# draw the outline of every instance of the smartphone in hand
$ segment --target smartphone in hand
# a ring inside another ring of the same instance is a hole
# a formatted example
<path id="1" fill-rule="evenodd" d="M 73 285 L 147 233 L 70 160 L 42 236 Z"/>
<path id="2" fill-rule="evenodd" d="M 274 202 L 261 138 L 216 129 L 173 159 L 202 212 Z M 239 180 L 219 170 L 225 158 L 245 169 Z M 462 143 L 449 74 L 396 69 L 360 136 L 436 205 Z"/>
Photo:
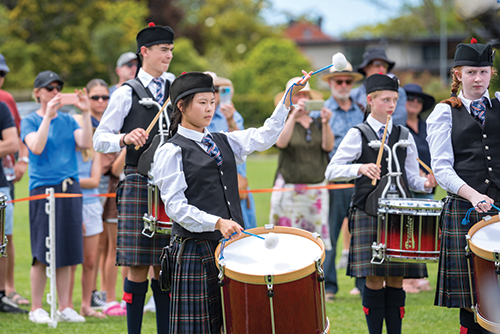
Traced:
<path id="1" fill-rule="evenodd" d="M 322 109 L 324 105 L 324 100 L 319 99 L 317 100 L 306 100 L 305 102 L 305 106 L 307 111 L 318 111 Z"/>
<path id="2" fill-rule="evenodd" d="M 76 93 L 61 93 L 61 104 L 64 105 L 76 105 L 78 102 L 78 97 Z"/>
<path id="3" fill-rule="evenodd" d="M 230 104 L 231 102 L 232 95 L 231 92 L 231 87 L 229 86 L 220 86 L 219 89 L 219 104 Z"/>

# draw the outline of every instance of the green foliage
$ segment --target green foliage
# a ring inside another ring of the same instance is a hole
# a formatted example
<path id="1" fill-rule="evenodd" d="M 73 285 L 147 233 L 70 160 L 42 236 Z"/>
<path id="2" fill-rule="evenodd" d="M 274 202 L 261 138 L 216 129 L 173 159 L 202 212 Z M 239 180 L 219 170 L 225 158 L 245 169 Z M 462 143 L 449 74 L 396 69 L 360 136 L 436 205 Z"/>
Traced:
<path id="1" fill-rule="evenodd" d="M 173 73 L 177 76 L 186 71 L 205 71 L 209 69 L 209 62 L 205 58 L 201 57 L 196 49 L 195 49 L 192 41 L 184 37 L 182 37 L 175 39 L 174 46 L 173 59 L 169 68 L 169 72 Z"/>

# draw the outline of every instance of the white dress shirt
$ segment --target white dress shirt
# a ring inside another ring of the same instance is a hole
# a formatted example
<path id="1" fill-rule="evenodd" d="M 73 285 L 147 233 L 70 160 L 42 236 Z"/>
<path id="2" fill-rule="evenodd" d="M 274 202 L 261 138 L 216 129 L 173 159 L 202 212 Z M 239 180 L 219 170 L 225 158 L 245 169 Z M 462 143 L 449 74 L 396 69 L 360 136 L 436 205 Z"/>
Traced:
<path id="1" fill-rule="evenodd" d="M 98 152 L 106 153 L 117 152 L 121 151 L 120 140 L 123 135 L 119 133 L 123 125 L 124 120 L 130 111 L 132 103 L 132 88 L 127 85 L 122 85 L 111 95 L 109 103 L 103 115 L 99 125 L 94 135 L 93 140 L 94 149 Z M 145 88 L 146 86 L 154 96 L 158 85 L 152 81 L 155 78 L 141 68 L 137 76 Z M 161 76 L 164 85 L 167 80 L 171 81 L 171 74 L 164 72 Z M 163 91 L 166 88 L 162 87 Z"/>
<path id="2" fill-rule="evenodd" d="M 326 179 L 330 181 L 348 181 L 359 178 L 363 175 L 358 172 L 362 164 L 358 163 L 353 164 L 352 162 L 357 160 L 362 155 L 362 136 L 361 131 L 355 128 L 351 128 L 346 135 L 340 144 L 335 154 L 331 160 L 325 172 Z M 409 188 L 418 192 L 425 192 L 430 193 L 433 188 L 425 188 L 424 185 L 427 179 L 419 175 L 418 154 L 413 137 L 410 132 L 408 139 L 411 145 L 406 148 L 407 152 L 405 162 L 405 166 L 400 167 L 406 171 Z M 377 134 L 381 127 L 386 125 L 369 115 L 366 121 Z M 388 125 L 388 135 L 390 135 L 392 128 L 392 117 Z"/>
<path id="3" fill-rule="evenodd" d="M 451 136 L 452 128 L 452 121 L 451 106 L 445 103 L 438 103 L 426 121 L 427 125 L 427 141 L 429 145 L 431 157 L 431 166 L 437 182 L 443 189 L 454 194 L 458 194 L 458 190 L 465 184 L 464 180 L 460 178 L 453 168 L 454 164 L 454 154 Z M 470 114 L 470 104 L 474 101 L 465 98 L 461 91 L 458 96 L 467 110 Z M 483 95 L 487 97 L 491 108 L 491 102 L 487 89 Z M 500 92 L 495 92 L 496 97 L 500 99 Z"/>
<path id="4" fill-rule="evenodd" d="M 155 151 L 153 171 L 155 183 L 161 192 L 161 196 L 167 215 L 186 229 L 192 232 L 199 232 L 214 231 L 216 223 L 220 217 L 202 211 L 193 205 L 189 205 L 184 193 L 188 186 L 186 182 L 183 170 L 181 147 L 168 142 Z M 267 119 L 262 127 L 230 132 L 220 132 L 226 135 L 237 164 L 241 164 L 245 162 L 247 156 L 254 151 L 262 151 L 271 147 L 276 141 L 284 126 L 289 111 L 283 104 L 279 104 L 276 108 L 271 117 Z M 194 141 L 207 152 L 208 147 L 201 143 L 202 137 L 210 132 L 205 128 L 203 133 L 185 128 L 179 125 L 178 134 Z"/>

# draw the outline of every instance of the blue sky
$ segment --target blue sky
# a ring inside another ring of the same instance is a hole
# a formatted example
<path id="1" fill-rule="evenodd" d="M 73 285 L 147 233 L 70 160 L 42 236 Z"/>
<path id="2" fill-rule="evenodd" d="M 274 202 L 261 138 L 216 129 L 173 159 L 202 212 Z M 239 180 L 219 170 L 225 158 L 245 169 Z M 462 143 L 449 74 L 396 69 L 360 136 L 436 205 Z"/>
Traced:
<path id="1" fill-rule="evenodd" d="M 399 10 L 405 3 L 416 4 L 420 3 L 420 0 L 383 0 L 377 1 L 386 5 L 386 8 L 380 8 L 370 0 L 271 0 L 274 10 L 267 10 L 265 16 L 268 23 L 275 24 L 283 23 L 287 22 L 287 16 L 282 12 L 287 12 L 296 15 L 309 14 L 323 17 L 323 31 L 329 35 L 337 37 L 342 33 L 361 25 L 382 22 L 392 17 L 398 16 Z"/>

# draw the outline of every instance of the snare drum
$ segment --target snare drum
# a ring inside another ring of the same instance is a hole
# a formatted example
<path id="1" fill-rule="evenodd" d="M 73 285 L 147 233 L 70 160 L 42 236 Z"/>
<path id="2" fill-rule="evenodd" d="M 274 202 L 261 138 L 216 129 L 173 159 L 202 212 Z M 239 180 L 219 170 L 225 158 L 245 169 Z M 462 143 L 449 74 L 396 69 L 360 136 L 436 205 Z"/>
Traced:
<path id="1" fill-rule="evenodd" d="M 161 198 L 161 194 L 158 188 L 154 183 L 154 179 L 150 174 L 148 178 L 148 212 L 143 215 L 144 227 L 142 234 L 148 237 L 152 238 L 155 233 L 166 234 L 171 234 L 172 223 L 170 219 L 167 215 L 165 211 L 165 207 L 163 202 Z"/>
<path id="2" fill-rule="evenodd" d="M 439 232 L 439 217 L 441 213 L 443 204 L 442 202 L 428 199 L 408 198 L 379 198 L 377 240 L 372 246 L 373 252 L 373 256 L 372 263 L 381 263 L 385 260 L 397 262 L 437 262 L 439 258 L 440 243 Z"/>
<path id="3" fill-rule="evenodd" d="M 466 254 L 468 258 L 468 267 L 471 292 L 472 308 L 476 316 L 476 320 L 480 326 L 491 332 L 500 333 L 500 314 L 499 310 L 500 302 L 500 287 L 499 283 L 500 275 L 500 217 L 497 215 L 493 217 L 489 216 L 477 223 L 471 228 L 466 236 L 467 243 Z M 472 275 L 470 263 L 472 258 L 474 271 Z M 473 277 L 475 285 L 475 299 L 473 288 Z"/>
<path id="4" fill-rule="evenodd" d="M 223 249 L 223 259 L 219 259 L 221 244 L 217 247 L 215 255 L 219 265 L 219 278 L 223 316 L 224 333 L 272 333 L 277 334 L 302 333 L 329 333 L 330 326 L 325 309 L 324 277 L 322 267 L 325 255 L 324 245 L 318 235 L 300 229 L 288 227 L 275 227 L 271 229 L 261 227 L 247 230 L 264 237 L 270 232 L 277 233 L 279 241 L 276 248 L 267 250 L 263 239 L 243 234 L 238 239 L 227 242 Z"/>
<path id="5" fill-rule="evenodd" d="M 6 204 L 7 199 L 6 195 L 0 192 L 0 256 L 6 256 L 6 248 L 8 241 L 7 242 L 7 237 L 5 235 L 5 218 L 7 203 Z"/>

